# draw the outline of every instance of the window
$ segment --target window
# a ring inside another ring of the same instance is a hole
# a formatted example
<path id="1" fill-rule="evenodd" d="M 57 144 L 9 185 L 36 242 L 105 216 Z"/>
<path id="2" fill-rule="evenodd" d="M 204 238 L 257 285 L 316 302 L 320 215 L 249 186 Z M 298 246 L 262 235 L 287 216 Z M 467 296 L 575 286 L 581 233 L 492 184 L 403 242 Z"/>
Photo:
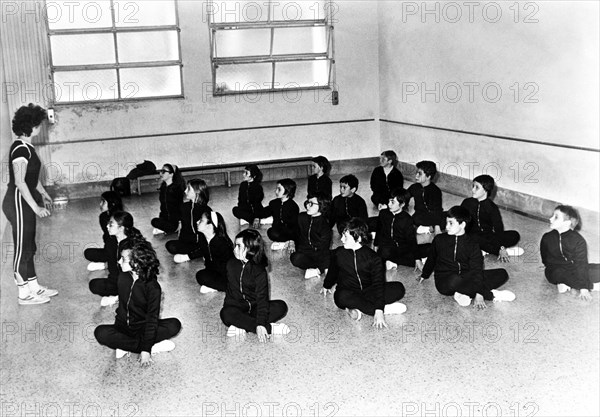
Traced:
<path id="1" fill-rule="evenodd" d="M 250 1 L 245 0 L 223 1 L 210 0 L 206 5 L 210 36 L 213 91 L 213 95 L 237 94 L 258 91 L 275 91 L 326 88 L 334 88 L 335 74 L 333 23 L 335 10 L 331 0 L 314 0 L 286 1 L 272 0 Z"/>
<path id="2" fill-rule="evenodd" d="M 45 5 L 48 27 L 50 54 L 55 103 L 71 103 L 133 100 L 146 98 L 183 97 L 182 66 L 179 38 L 179 29 L 176 0 L 130 1 L 101 0 L 79 1 L 47 1 Z"/>

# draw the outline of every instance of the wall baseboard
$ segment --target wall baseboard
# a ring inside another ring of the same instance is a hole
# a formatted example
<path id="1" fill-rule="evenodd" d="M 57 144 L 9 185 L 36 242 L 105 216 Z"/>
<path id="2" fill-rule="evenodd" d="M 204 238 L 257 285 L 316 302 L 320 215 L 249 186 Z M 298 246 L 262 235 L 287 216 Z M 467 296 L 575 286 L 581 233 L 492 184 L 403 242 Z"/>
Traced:
<path id="1" fill-rule="evenodd" d="M 547 221 L 556 206 L 560 204 L 559 202 L 503 188 L 497 187 L 494 201 L 500 208 L 541 221 Z M 379 163 L 378 157 L 370 157 L 331 161 L 332 166 L 331 175 L 341 176 L 347 173 L 371 172 Z M 465 198 L 470 196 L 471 179 L 456 176 L 440 172 L 435 182 L 442 191 Z M 110 188 L 110 181 L 93 182 L 70 184 L 64 186 L 71 200 L 94 197 L 98 197 L 103 192 Z M 306 169 L 301 167 L 282 167 L 263 169 L 263 181 L 274 181 L 281 178 L 290 178 L 295 179 L 307 177 Z M 578 208 L 585 228 L 589 230 L 598 230 L 600 223 L 600 213 L 588 209 Z M 208 174 L 201 177 L 211 187 L 225 186 L 222 174 Z M 416 165 L 400 162 L 399 166 L 406 180 L 412 181 L 416 172 Z M 158 185 L 151 182 L 144 182 L 142 192 L 156 192 Z M 243 169 L 238 172 L 233 172 L 231 176 L 232 185 L 239 184 L 242 179 Z M 56 195 L 56 189 L 52 186 L 48 186 L 47 189 L 52 196 Z"/>

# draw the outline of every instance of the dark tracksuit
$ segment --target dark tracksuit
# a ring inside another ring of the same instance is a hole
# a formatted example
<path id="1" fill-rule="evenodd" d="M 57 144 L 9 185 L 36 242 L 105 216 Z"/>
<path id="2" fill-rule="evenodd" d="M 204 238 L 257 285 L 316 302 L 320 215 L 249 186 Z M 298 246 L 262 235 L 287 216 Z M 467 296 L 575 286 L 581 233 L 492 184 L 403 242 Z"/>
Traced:
<path id="1" fill-rule="evenodd" d="M 577 231 L 569 230 L 561 234 L 556 229 L 544 234 L 541 240 L 540 247 L 542 261 L 546 268 L 545 275 L 548 281 L 553 284 L 564 284 L 575 289 L 586 289 L 591 290 L 594 283 L 599 282 L 600 265 L 596 264 L 588 264 L 587 249 L 586 241 Z"/>
<path id="2" fill-rule="evenodd" d="M 505 231 L 501 215 L 497 205 L 487 197 L 483 202 L 471 197 L 464 200 L 460 205 L 468 210 L 471 216 L 471 221 L 467 229 L 467 233 L 477 242 L 483 251 L 496 255 L 499 254 L 501 246 L 507 247 L 511 247 L 517 244 L 521 238 L 517 231 Z"/>
<path id="3" fill-rule="evenodd" d="M 324 194 L 331 202 L 332 196 L 332 181 L 328 175 L 323 175 L 318 178 L 316 174 L 312 174 L 314 175 L 309 176 L 308 181 L 307 191 L 308 195 L 314 195 L 318 192 Z"/>
<path id="4" fill-rule="evenodd" d="M 113 296 L 118 295 L 118 278 L 121 273 L 121 269 L 118 263 L 121 253 L 122 248 L 128 238 L 123 239 L 121 242 L 117 242 L 116 236 L 110 236 L 106 243 L 108 278 L 99 278 L 90 280 L 89 285 L 90 291 L 94 294 L 102 296 Z"/>
<path id="5" fill-rule="evenodd" d="M 262 185 L 258 182 L 254 181 L 250 182 L 244 181 L 239 185 L 238 200 L 238 205 L 232 209 L 233 214 L 236 218 L 245 220 L 252 225 L 254 219 L 260 218 L 264 210 L 262 205 L 262 201 L 264 196 Z"/>
<path id="6" fill-rule="evenodd" d="M 107 226 L 110 219 L 110 215 L 107 211 L 100 213 L 99 218 L 100 227 L 103 233 L 102 237 L 104 244 L 104 248 L 89 248 L 84 250 L 84 255 L 85 259 L 91 262 L 107 262 L 108 260 L 107 243 L 110 238 L 107 230 Z"/>
<path id="7" fill-rule="evenodd" d="M 234 257 L 232 244 L 226 237 L 214 236 L 207 244 L 205 237 L 199 249 L 202 255 L 195 255 L 204 257 L 205 269 L 199 270 L 196 275 L 196 279 L 199 285 L 203 285 L 220 291 L 225 292 L 227 288 L 227 271 L 226 267 L 229 260 Z"/>
<path id="8" fill-rule="evenodd" d="M 310 216 L 305 212 L 299 214 L 298 219 L 298 233 L 295 239 L 295 252 L 291 254 L 290 260 L 293 265 L 301 269 L 317 268 L 322 272 L 328 268 L 330 260 L 330 248 L 332 236 L 332 231 L 327 217 L 323 215 L 315 216 Z"/>
<path id="9" fill-rule="evenodd" d="M 184 192 L 180 185 L 173 183 L 168 186 L 163 182 L 160 187 L 159 191 L 160 209 L 159 217 L 151 220 L 152 226 L 168 234 L 176 231 L 179 225 L 179 221 L 181 220 L 181 215 L 183 202 Z"/>
<path id="10" fill-rule="evenodd" d="M 370 186 L 373 193 L 371 200 L 374 205 L 384 204 L 387 205 L 391 195 L 391 191 L 398 188 L 403 188 L 404 180 L 402 173 L 398 169 L 394 167 L 386 177 L 383 167 L 379 166 L 373 170 L 370 180 Z"/>
<path id="11" fill-rule="evenodd" d="M 366 222 L 368 219 L 368 213 L 366 204 L 364 200 L 361 196 L 355 194 L 349 197 L 342 197 L 340 194 L 333 199 L 330 209 L 330 223 L 331 227 L 337 224 L 337 229 L 340 234 L 341 235 L 347 222 L 354 217 L 362 218 Z"/>
<path id="12" fill-rule="evenodd" d="M 440 226 L 441 230 L 445 230 L 445 218 L 442 205 L 442 192 L 434 183 L 430 183 L 427 187 L 423 187 L 419 182 L 411 185 L 408 189 L 414 201 L 414 207 L 413 220 L 416 227 L 421 226 Z"/>
<path id="13" fill-rule="evenodd" d="M 416 259 L 420 259 L 428 255 L 427 248 L 418 246 L 412 217 L 406 211 L 401 211 L 394 215 L 389 209 L 384 209 L 379 212 L 376 237 L 374 244 L 378 249 L 378 253 L 384 260 L 388 260 L 399 265 L 414 267 Z"/>
<path id="14" fill-rule="evenodd" d="M 331 264 L 323 285 L 325 289 L 331 289 L 337 282 L 337 287 L 334 293 L 334 302 L 341 309 L 357 309 L 368 315 L 374 315 L 376 310 L 384 310 L 385 305 L 395 302 L 403 298 L 406 290 L 401 282 L 386 282 L 383 261 L 373 250 L 364 245 L 356 251 L 339 247 L 333 250 Z"/>
<path id="15" fill-rule="evenodd" d="M 197 232 L 196 223 L 200 220 L 203 213 L 211 210 L 209 206 L 197 204 L 191 201 L 188 201 L 183 204 L 181 214 L 181 226 L 177 240 L 169 240 L 165 245 L 168 252 L 172 254 L 185 254 L 189 255 L 190 259 L 195 259 L 190 255 L 197 252 L 201 241 L 205 239 L 203 233 Z M 198 254 L 196 257 L 202 255 Z"/>
<path id="16" fill-rule="evenodd" d="M 37 215 L 25 200 L 15 184 L 15 177 L 13 167 L 13 163 L 16 159 L 23 158 L 27 160 L 27 169 L 25 175 L 25 183 L 38 206 L 43 204 L 43 200 L 36 188 L 38 184 L 41 167 L 41 162 L 33 146 L 25 141 L 15 140 L 9 149 L 9 182 L 7 188 L 7 192 L 3 201 L 3 211 L 11 225 L 14 249 L 13 268 L 15 279 L 19 276 L 24 282 L 37 276 L 34 265 L 34 258 L 37 248 L 35 240 L 36 234 L 36 223 Z"/>
<path id="17" fill-rule="evenodd" d="M 153 345 L 159 342 L 173 337 L 178 334 L 181 328 L 181 323 L 177 318 L 159 319 L 161 296 L 161 288 L 155 277 L 147 281 L 140 279 L 134 280 L 130 272 L 122 272 L 119 277 L 118 286 L 119 304 L 116 311 L 116 317 L 114 325 L 101 325 L 96 328 L 94 334 L 99 343 L 113 349 L 119 349 L 133 353 L 150 352 Z"/>
<path id="18" fill-rule="evenodd" d="M 284 202 L 281 199 L 277 198 L 270 201 L 268 206 L 264 210 L 263 218 L 273 216 L 273 226 L 267 230 L 267 236 L 274 242 L 286 242 L 294 239 L 297 233 L 297 221 L 299 213 L 299 208 L 297 204 L 293 199 L 289 199 Z"/>
<path id="19" fill-rule="evenodd" d="M 435 286 L 439 293 L 450 297 L 456 292 L 466 295 L 472 298 L 477 294 L 482 295 L 485 300 L 493 300 L 492 290 L 498 288 L 508 281 L 508 272 L 504 269 L 484 270 L 483 259 L 479 245 L 468 235 L 455 236 L 444 233 L 436 236 L 433 241 L 421 277 L 427 280 L 435 270 Z"/>
<path id="20" fill-rule="evenodd" d="M 288 308 L 286 303 L 281 300 L 269 300 L 269 286 L 267 272 L 265 266 L 249 262 L 244 263 L 234 257 L 227 262 L 227 277 L 228 285 L 223 307 L 219 315 L 226 326 L 234 326 L 256 334 L 256 326 L 264 326 L 269 334 L 271 334 L 271 324 L 280 320 L 287 314 Z"/>

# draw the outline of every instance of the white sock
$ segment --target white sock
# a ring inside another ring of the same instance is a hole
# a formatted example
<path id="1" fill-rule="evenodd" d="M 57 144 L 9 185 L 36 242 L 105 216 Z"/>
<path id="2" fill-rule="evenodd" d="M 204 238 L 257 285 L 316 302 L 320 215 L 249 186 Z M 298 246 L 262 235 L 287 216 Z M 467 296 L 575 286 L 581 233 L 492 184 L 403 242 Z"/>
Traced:
<path id="1" fill-rule="evenodd" d="M 27 280 L 27 284 L 29 287 L 30 292 L 33 294 L 37 293 L 40 289 L 40 287 L 39 285 L 36 277 L 32 277 L 34 278 L 30 278 Z"/>
<path id="2" fill-rule="evenodd" d="M 27 298 L 30 294 L 30 290 L 27 282 L 26 282 L 22 284 L 18 284 L 18 297 L 22 299 L 23 299 Z"/>

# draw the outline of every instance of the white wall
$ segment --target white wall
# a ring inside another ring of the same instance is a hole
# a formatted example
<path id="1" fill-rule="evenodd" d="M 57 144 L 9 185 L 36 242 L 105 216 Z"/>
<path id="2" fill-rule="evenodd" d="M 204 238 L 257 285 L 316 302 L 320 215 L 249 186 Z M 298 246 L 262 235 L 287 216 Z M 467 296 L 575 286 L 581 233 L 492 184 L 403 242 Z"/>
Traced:
<path id="1" fill-rule="evenodd" d="M 376 122 L 245 130 L 222 133 L 188 133 L 214 130 L 277 126 L 289 124 L 329 122 L 377 118 L 379 113 L 378 80 L 378 44 L 377 11 L 372 2 L 360 1 L 336 2 L 335 46 L 340 103 L 337 107 L 327 101 L 329 92 L 302 92 L 299 97 L 294 93 L 265 94 L 259 97 L 230 96 L 226 98 L 215 98 L 209 93 L 211 76 L 208 31 L 202 8 L 203 2 L 179 1 L 185 99 L 147 101 L 130 104 L 57 106 L 57 124 L 50 133 L 49 159 L 65 172 L 69 164 L 80 164 L 73 169 L 74 182 L 94 181 L 124 174 L 123 165 L 147 158 L 158 164 L 169 162 L 184 166 L 324 154 L 331 160 L 372 156 L 379 152 L 379 128 Z M 132 136 L 136 138 L 110 140 Z M 160 135 L 181 133 L 166 137 Z"/>
<path id="2" fill-rule="evenodd" d="M 555 144 L 599 150 L 598 99 L 598 2 L 473 2 L 472 14 L 465 2 L 380 2 L 380 78 L 381 118 L 399 122 L 523 139 L 537 143 L 530 143 L 387 123 L 382 123 L 381 146 L 398 149 L 401 160 L 411 162 L 426 159 L 435 160 L 455 174 L 457 165 L 461 167 L 459 175 L 469 178 L 482 173 L 487 166 L 489 175 L 499 177 L 499 185 L 509 189 L 598 211 L 598 170 L 599 153 L 551 146 Z M 438 82 L 440 95 L 422 94 L 425 89 L 435 92 Z M 520 7 L 519 16 L 515 14 L 515 3 Z M 462 97 L 457 98 L 457 86 L 461 89 Z M 501 90 L 502 96 L 496 101 L 496 92 Z M 474 94 L 469 98 L 469 84 Z M 519 96 L 514 92 L 519 83 Z M 535 91 L 528 101 L 526 95 Z"/>

